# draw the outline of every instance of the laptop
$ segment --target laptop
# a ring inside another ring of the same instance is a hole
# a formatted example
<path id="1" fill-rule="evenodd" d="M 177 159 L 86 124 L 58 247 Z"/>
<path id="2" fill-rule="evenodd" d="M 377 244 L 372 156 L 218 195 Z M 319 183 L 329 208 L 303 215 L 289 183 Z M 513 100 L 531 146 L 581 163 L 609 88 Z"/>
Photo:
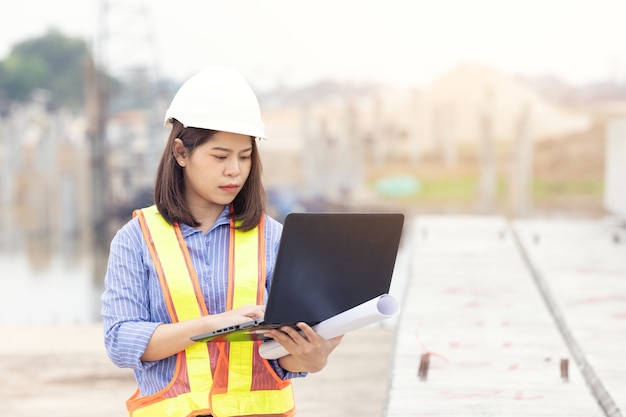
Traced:
<path id="1" fill-rule="evenodd" d="M 234 342 L 239 341 L 265 340 L 266 329 L 293 326 L 300 321 L 312 326 L 374 298 L 389 292 L 405 216 L 400 213 L 291 213 L 286 216 L 270 289 L 263 318 L 193 336 L 192 340 L 201 342 L 216 341 Z"/>

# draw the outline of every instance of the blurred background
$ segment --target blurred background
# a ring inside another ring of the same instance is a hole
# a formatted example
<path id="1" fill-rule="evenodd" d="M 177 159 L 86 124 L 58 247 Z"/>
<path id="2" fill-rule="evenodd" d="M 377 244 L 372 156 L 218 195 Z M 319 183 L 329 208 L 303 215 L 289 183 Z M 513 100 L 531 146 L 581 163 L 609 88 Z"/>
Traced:
<path id="1" fill-rule="evenodd" d="M 400 210 L 410 216 L 429 214 L 493 215 L 508 217 L 613 217 L 623 222 L 626 215 L 626 56 L 624 50 L 626 3 L 616 0 L 439 0 L 387 1 L 361 0 L 293 2 L 287 0 L 245 1 L 33 0 L 13 2 L 0 16 L 0 324 L 50 324 L 97 322 L 109 242 L 118 228 L 131 218 L 132 209 L 152 204 L 153 175 L 169 131 L 162 126 L 164 112 L 176 90 L 186 78 L 207 65 L 228 65 L 241 70 L 258 94 L 270 139 L 260 143 L 271 214 L 281 221 L 289 211 Z"/>

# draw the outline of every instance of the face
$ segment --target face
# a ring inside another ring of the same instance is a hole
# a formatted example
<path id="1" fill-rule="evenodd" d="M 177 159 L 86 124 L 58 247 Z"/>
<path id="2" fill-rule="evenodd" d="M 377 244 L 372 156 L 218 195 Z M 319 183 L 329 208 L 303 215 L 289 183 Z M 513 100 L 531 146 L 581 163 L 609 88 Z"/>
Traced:
<path id="1" fill-rule="evenodd" d="M 251 171 L 252 138 L 249 136 L 226 132 L 216 132 L 208 141 L 197 147 L 191 154 L 187 153 L 180 139 L 176 139 L 174 150 L 178 163 L 183 167 L 184 174 L 186 198 L 190 208 L 203 209 L 212 208 L 221 211 L 225 205 L 230 204 L 241 190 Z"/>

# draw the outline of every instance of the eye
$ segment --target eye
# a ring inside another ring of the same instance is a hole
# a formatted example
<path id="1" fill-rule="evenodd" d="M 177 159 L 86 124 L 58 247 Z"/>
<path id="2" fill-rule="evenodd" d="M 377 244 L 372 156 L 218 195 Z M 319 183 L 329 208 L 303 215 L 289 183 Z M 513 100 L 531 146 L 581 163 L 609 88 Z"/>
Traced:
<path id="1" fill-rule="evenodd" d="M 227 159 L 227 156 L 219 155 L 214 155 L 214 157 L 218 160 L 222 161 Z"/>

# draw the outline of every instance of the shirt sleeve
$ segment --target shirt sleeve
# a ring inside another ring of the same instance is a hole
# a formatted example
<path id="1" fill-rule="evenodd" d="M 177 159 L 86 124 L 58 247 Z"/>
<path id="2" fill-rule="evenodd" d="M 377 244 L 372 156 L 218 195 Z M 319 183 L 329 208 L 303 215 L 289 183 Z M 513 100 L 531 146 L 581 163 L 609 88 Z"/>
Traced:
<path id="1" fill-rule="evenodd" d="M 117 232 L 111 243 L 110 251 L 105 281 L 105 289 L 101 297 L 101 311 L 103 323 L 105 348 L 110 359 L 118 367 L 140 370 L 153 366 L 156 362 L 144 362 L 140 360 L 154 331 L 162 323 L 150 321 L 148 285 L 147 284 L 149 273 L 143 262 L 143 239 L 137 219 L 133 219 Z"/>
<path id="2" fill-rule="evenodd" d="M 286 370 L 279 365 L 278 360 L 269 360 L 269 362 L 272 367 L 278 376 L 283 380 L 288 379 L 296 378 L 300 377 L 304 377 L 308 375 L 308 373 L 304 372 L 291 372 Z"/>

